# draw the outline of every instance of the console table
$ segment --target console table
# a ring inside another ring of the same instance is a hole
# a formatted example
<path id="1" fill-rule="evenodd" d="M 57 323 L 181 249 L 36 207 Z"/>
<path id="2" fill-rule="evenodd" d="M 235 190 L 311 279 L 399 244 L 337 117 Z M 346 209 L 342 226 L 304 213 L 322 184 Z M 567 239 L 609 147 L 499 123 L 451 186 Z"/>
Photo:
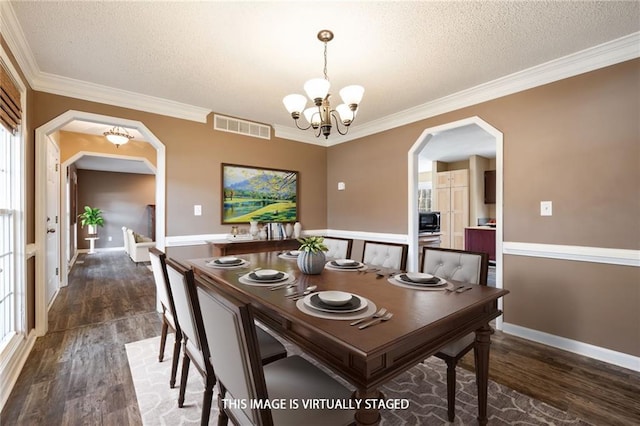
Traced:
<path id="1" fill-rule="evenodd" d="M 300 248 L 300 242 L 295 239 L 275 239 L 273 240 L 241 240 L 237 241 L 225 240 L 211 240 L 207 241 L 212 250 L 212 256 L 223 256 L 237 254 L 254 253 L 258 252 L 279 251 L 294 250 Z"/>

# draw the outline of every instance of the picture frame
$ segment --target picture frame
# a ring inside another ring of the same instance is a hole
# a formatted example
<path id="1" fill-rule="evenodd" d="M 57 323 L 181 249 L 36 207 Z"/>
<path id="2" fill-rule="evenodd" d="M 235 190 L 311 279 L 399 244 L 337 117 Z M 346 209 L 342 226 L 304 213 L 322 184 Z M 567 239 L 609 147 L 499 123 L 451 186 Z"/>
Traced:
<path id="1" fill-rule="evenodd" d="M 285 223 L 299 221 L 299 175 L 296 171 L 223 163 L 221 167 L 221 224 L 242 224 L 254 221 L 266 223 L 275 222 Z"/>

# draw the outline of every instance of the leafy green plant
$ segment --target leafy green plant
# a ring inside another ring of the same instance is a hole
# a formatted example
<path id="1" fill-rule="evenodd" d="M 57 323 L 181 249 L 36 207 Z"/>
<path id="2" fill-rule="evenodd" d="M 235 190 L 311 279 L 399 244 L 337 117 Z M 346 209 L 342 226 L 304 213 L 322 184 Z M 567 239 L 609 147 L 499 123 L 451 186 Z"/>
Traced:
<path id="1" fill-rule="evenodd" d="M 83 227 L 89 225 L 104 226 L 104 219 L 101 214 L 103 213 L 100 209 L 96 208 L 92 208 L 89 206 L 84 206 L 84 212 L 77 217 L 81 220 L 81 226 Z"/>
<path id="2" fill-rule="evenodd" d="M 312 253 L 316 253 L 326 251 L 328 251 L 328 247 L 323 243 L 325 237 L 315 236 L 304 238 L 299 238 L 298 241 L 302 244 L 298 250 Z"/>

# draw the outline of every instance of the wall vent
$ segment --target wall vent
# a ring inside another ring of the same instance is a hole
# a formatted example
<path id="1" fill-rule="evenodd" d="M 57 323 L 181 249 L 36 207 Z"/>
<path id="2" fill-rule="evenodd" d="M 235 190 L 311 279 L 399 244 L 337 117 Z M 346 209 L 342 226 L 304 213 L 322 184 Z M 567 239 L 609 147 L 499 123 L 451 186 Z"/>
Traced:
<path id="1" fill-rule="evenodd" d="M 220 115 L 214 115 L 214 129 L 221 131 L 240 134 L 253 137 L 265 139 L 271 139 L 271 127 L 266 125 L 256 123 L 224 116 Z"/>

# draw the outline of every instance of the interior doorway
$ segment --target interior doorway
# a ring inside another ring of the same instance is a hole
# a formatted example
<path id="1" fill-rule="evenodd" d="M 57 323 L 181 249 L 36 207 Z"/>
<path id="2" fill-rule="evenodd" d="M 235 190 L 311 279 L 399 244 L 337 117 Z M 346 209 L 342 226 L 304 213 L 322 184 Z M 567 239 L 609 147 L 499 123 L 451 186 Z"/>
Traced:
<path id="1" fill-rule="evenodd" d="M 496 228 L 496 252 L 495 273 L 496 287 L 502 288 L 503 216 L 503 134 L 498 130 L 480 118 L 475 116 L 469 118 L 425 129 L 410 149 L 408 153 L 408 241 L 409 245 L 407 267 L 408 271 L 419 271 L 418 261 L 419 257 L 418 203 L 419 175 L 419 155 L 438 134 L 472 125 L 477 126 L 493 138 L 495 142 L 496 184 L 496 206 L 495 210 Z M 502 317 L 496 319 L 496 326 L 501 329 Z M 503 301 L 499 300 L 500 309 Z"/>
<path id="2" fill-rule="evenodd" d="M 165 214 L 166 204 L 165 200 L 166 184 L 166 151 L 164 145 L 142 122 L 78 111 L 68 111 L 36 129 L 35 136 L 36 153 L 35 188 L 35 237 L 37 250 L 36 261 L 36 283 L 35 287 L 36 317 L 35 331 L 38 336 L 44 335 L 48 328 L 47 314 L 48 310 L 47 291 L 45 283 L 46 272 L 49 264 L 46 242 L 47 236 L 47 202 L 53 200 L 47 193 L 47 179 L 46 166 L 48 151 L 47 146 L 53 134 L 69 123 L 75 120 L 101 124 L 107 127 L 118 126 L 137 130 L 155 148 L 157 155 L 155 190 L 156 208 L 155 230 L 156 234 L 156 246 L 164 251 L 165 243 Z M 57 262 L 60 268 L 60 285 L 67 285 L 68 266 L 66 261 L 62 258 L 64 251 L 59 248 Z M 66 202 L 59 195 L 53 198 L 61 217 L 67 217 Z M 61 221 L 59 226 L 61 239 L 60 247 L 66 247 L 67 243 L 65 236 L 69 234 L 65 221 Z"/>

